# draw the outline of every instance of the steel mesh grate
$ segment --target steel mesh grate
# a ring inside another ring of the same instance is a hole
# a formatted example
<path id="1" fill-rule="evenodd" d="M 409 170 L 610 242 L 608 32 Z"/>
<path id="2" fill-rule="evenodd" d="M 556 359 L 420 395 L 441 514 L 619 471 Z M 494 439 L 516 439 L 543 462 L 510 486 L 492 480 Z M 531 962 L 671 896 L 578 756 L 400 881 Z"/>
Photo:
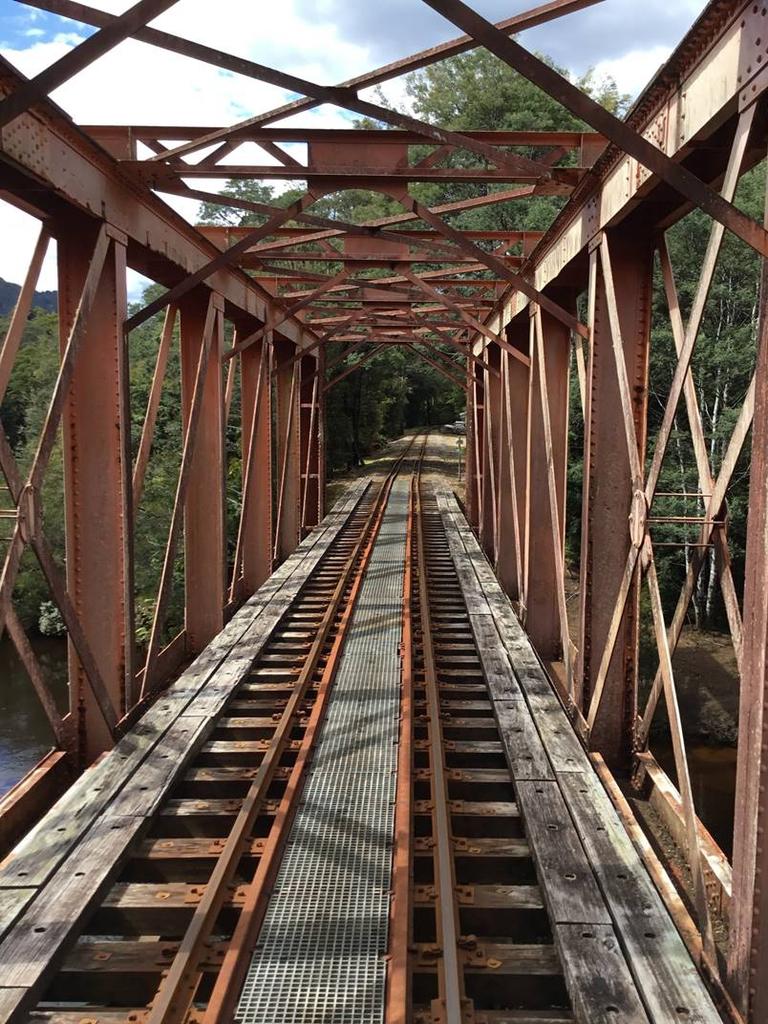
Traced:
<path id="1" fill-rule="evenodd" d="M 402 478 L 395 481 L 359 595 L 303 795 L 289 838 L 235 1017 L 245 1024 L 379 1024 L 383 1019 L 386 972 L 383 956 L 387 950 L 401 670 L 402 596 L 409 483 Z"/>

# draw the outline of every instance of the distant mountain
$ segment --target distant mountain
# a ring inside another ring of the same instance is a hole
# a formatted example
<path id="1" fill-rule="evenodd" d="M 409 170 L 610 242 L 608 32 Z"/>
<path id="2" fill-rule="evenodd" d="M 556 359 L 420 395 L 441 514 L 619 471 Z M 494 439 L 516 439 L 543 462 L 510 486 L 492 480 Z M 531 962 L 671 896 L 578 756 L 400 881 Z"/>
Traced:
<path id="1" fill-rule="evenodd" d="M 20 285 L 0 279 L 0 316 L 11 313 L 15 306 L 20 290 Z M 57 291 L 43 291 L 35 293 L 32 306 L 51 312 L 57 312 Z"/>

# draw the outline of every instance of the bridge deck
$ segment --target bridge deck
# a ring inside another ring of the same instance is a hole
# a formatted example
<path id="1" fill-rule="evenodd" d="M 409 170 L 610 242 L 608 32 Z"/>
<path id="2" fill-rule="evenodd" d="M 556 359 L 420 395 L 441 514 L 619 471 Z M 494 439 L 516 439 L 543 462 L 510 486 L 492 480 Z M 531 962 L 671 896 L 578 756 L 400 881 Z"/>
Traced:
<path id="1" fill-rule="evenodd" d="M 712 1024 L 721 1020 L 681 938 L 555 692 L 451 493 L 424 495 L 418 524 L 407 516 L 411 478 L 403 473 L 380 500 L 360 481 L 111 752 L 87 771 L 0 867 L 0 1021 L 33 1019 L 59 1023 L 189 1019 L 189 1007 L 213 1021 L 226 1007 L 240 1019 L 328 1024 L 385 1020 L 398 1000 L 393 975 L 405 963 L 413 1019 L 451 1019 L 451 991 L 489 1022 L 552 1024 L 574 1020 L 596 1024 Z M 408 808 L 408 872 L 397 874 L 403 840 L 399 814 Z M 413 678 L 400 668 L 401 647 L 413 642 Z M 413 602 L 413 632 L 402 625 L 420 584 L 428 606 Z M 397 943 L 408 934 L 408 957 Z"/>

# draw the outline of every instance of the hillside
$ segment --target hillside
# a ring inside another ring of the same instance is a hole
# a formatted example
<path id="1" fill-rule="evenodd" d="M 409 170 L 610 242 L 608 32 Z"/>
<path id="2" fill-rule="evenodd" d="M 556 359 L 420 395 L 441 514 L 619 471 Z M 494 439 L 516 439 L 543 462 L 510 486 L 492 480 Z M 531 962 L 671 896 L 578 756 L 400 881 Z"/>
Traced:
<path id="1" fill-rule="evenodd" d="M 0 316 L 11 313 L 15 305 L 20 289 L 20 285 L 8 282 L 0 277 Z M 43 291 L 34 293 L 33 307 L 41 308 L 49 312 L 55 312 L 57 308 L 57 291 Z"/>

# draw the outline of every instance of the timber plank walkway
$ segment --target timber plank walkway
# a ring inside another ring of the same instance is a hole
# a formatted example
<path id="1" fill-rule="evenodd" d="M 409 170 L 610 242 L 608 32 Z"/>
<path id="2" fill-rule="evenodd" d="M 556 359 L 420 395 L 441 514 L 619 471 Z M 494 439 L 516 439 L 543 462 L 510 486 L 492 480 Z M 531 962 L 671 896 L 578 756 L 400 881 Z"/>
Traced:
<path id="1" fill-rule="evenodd" d="M 717 1022 L 721 1019 L 651 879 L 580 742 L 531 645 L 452 494 L 439 493 L 438 504 L 482 660 L 489 662 L 488 682 L 540 882 L 554 926 L 554 932 L 577 1017 L 591 1022 L 620 1020 L 666 1024 L 676 1021 Z M 504 662 L 503 678 L 518 680 L 518 695 L 510 701 L 507 683 L 494 693 L 494 679 Z"/>

